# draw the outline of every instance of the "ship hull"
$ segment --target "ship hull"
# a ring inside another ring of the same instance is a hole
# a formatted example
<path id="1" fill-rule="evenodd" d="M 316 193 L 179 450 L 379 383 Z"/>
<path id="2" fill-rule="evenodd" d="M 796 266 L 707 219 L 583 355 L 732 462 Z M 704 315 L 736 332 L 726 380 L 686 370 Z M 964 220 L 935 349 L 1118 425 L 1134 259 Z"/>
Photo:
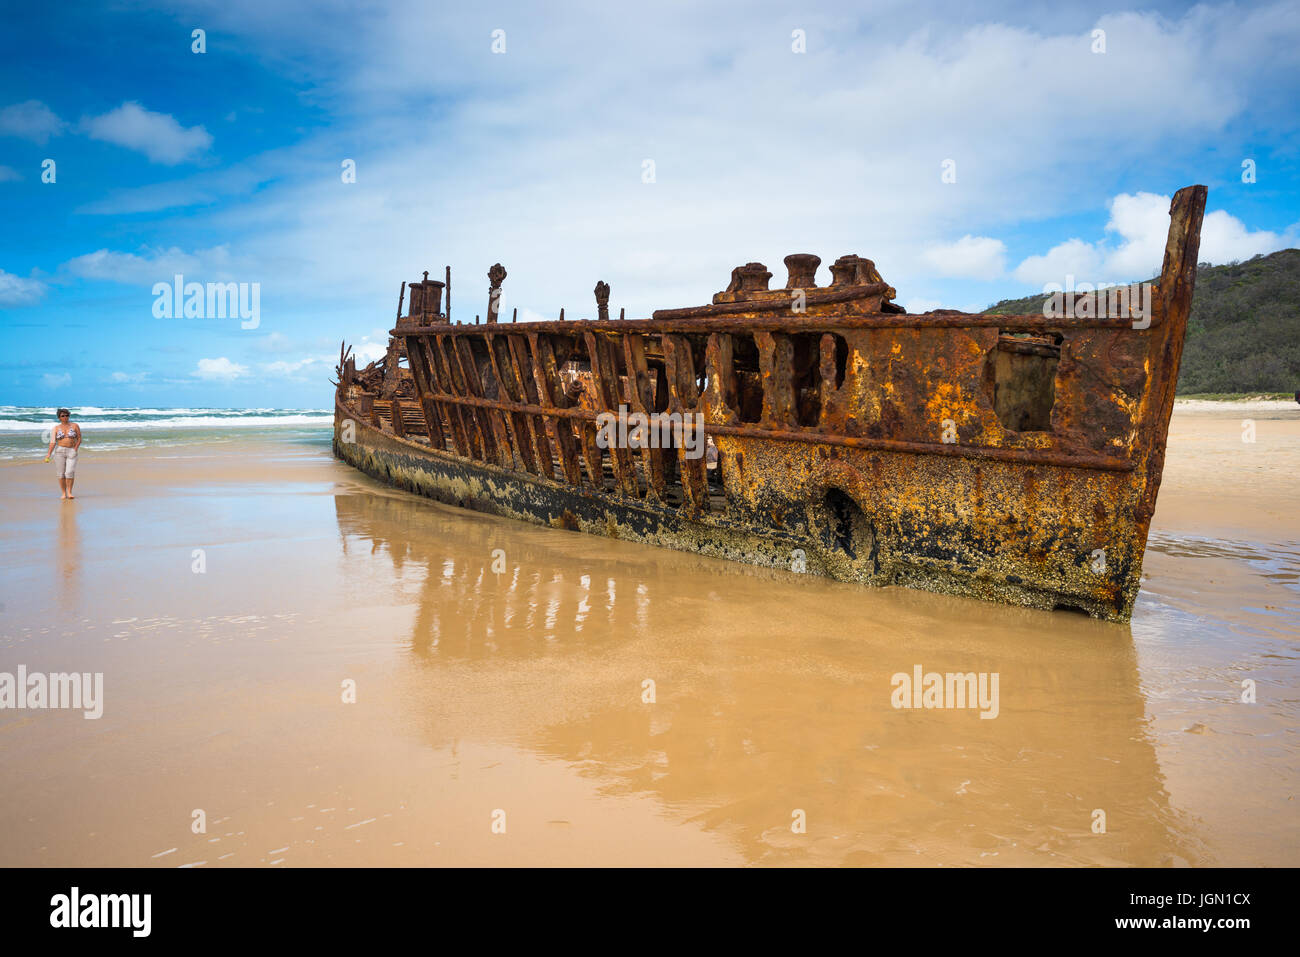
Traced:
<path id="1" fill-rule="evenodd" d="M 334 449 L 337 456 L 377 479 L 450 504 L 544 525 L 871 586 L 900 586 L 1044 609 L 1081 611 L 1099 619 L 1129 621 L 1140 588 L 1142 563 L 1164 464 L 1165 445 L 1192 297 L 1206 189 L 1193 185 L 1174 195 L 1163 268 L 1157 281 L 1101 294 L 1061 293 L 1040 314 L 990 315 L 941 310 L 912 315 L 888 302 L 895 295 L 869 261 L 852 254 L 835 261 L 829 288 L 814 284 L 817 256 L 793 254 L 786 288 L 773 291 L 762 263 L 736 267 L 729 287 L 704 306 L 656 311 L 649 319 L 610 320 L 607 284 L 597 283 L 595 320 L 498 324 L 495 309 L 505 269 L 493 266 L 487 324 L 454 323 L 440 307 L 441 282 L 411 283 L 411 312 L 397 320 L 384 361 L 358 371 L 344 349 L 338 369 Z M 629 413 L 643 424 L 677 422 L 678 432 L 634 441 Z"/>
<path id="2" fill-rule="evenodd" d="M 793 580 L 806 575 L 880 587 L 891 585 L 1046 610 L 1071 609 L 1111 621 L 1127 621 L 1137 589 L 1123 586 L 1140 578 L 1140 554 L 1128 556 L 1137 567 L 1124 567 L 1117 547 L 1107 575 L 1098 577 L 1089 550 L 1062 539 L 1054 553 L 1040 551 L 1032 561 L 1007 559 L 1007 527 L 995 524 L 984 540 L 972 526 L 889 528 L 880 513 L 855 515 L 848 528 L 834 528 L 834 517 L 789 496 L 778 507 L 781 515 L 738 519 L 711 514 L 692 517 L 679 508 L 593 492 L 435 450 L 366 423 L 340 402 L 336 404 L 333 448 L 336 457 L 380 482 L 445 504 L 568 532 L 587 533 L 788 572 Z M 864 501 L 871 474 L 912 475 L 910 483 L 893 482 L 890 497 L 899 504 L 924 498 L 946 502 L 973 483 L 989 489 L 991 499 L 1001 483 L 1024 489 L 1025 470 L 1012 464 L 977 464 L 969 474 L 950 460 L 939 461 L 934 476 L 909 455 L 838 450 L 831 455 L 811 448 L 786 450 L 805 461 L 780 463 L 783 475 L 819 473 L 815 483 L 824 487 L 829 475 L 853 502 Z M 1080 501 L 1090 485 L 1099 501 L 1112 494 L 1090 474 L 1066 469 L 1064 476 L 1048 477 L 1043 485 L 1060 493 L 1062 477 Z M 777 520 L 799 530 L 788 533 L 776 527 Z"/>

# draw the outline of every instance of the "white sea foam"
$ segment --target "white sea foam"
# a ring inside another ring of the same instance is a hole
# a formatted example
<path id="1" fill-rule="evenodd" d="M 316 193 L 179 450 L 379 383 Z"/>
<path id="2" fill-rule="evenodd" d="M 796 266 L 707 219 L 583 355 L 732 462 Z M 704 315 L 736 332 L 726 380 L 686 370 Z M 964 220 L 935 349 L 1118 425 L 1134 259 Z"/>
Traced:
<path id="1" fill-rule="evenodd" d="M 252 417 L 237 419 L 210 417 L 198 417 L 142 420 L 133 422 L 120 421 L 93 422 L 94 429 L 108 431 L 127 430 L 215 428 L 242 428 L 313 425 L 326 426 L 332 422 L 332 417 L 324 415 L 300 415 L 272 417 Z M 51 426 L 37 423 L 0 419 L 0 432 L 25 433 L 39 434 Z M 93 423 L 82 422 L 88 427 Z"/>
<path id="2" fill-rule="evenodd" d="M 89 430 L 95 431 L 206 428 L 248 428 L 290 426 L 324 426 L 332 423 L 332 415 L 325 409 L 198 409 L 116 408 L 84 407 L 73 410 L 73 419 Z M 55 425 L 52 409 L 7 406 L 0 409 L 0 433 L 39 433 Z"/>

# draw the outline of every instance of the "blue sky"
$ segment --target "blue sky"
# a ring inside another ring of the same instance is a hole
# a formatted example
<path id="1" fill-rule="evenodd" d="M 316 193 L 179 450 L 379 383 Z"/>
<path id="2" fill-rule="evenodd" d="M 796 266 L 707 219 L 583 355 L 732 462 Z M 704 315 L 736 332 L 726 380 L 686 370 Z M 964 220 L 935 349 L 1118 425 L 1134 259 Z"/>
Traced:
<path id="1" fill-rule="evenodd" d="M 870 256 L 912 312 L 940 306 L 973 310 L 1065 280 L 1115 282 L 1148 278 L 1158 270 L 1171 192 L 1194 182 L 1211 188 L 1201 259 L 1219 263 L 1295 245 L 1300 235 L 1300 16 L 1294 3 L 1129 6 L 932 3 L 545 4 L 227 2 L 27 5 L 8 10 L 0 34 L 0 404 L 27 405 L 324 407 L 341 338 L 376 356 L 395 315 L 399 283 L 451 264 L 456 317 L 485 313 L 489 265 L 506 265 L 504 308 L 525 318 L 584 317 L 594 311 L 592 287 L 603 278 L 629 316 L 707 302 L 740 262 L 764 261 L 782 284 L 786 253 L 814 252 L 827 264 L 846 252 Z M 153 286 L 179 273 L 188 281 L 259 284 L 258 327 L 227 318 L 157 318 Z M 192 30 L 205 30 L 206 53 L 193 53 Z M 1243 161 L 1254 161 L 1255 182 L 1242 182 Z M 44 161 L 54 160 L 54 183 L 41 181 Z M 346 159 L 355 161 L 355 183 L 340 175 Z"/>

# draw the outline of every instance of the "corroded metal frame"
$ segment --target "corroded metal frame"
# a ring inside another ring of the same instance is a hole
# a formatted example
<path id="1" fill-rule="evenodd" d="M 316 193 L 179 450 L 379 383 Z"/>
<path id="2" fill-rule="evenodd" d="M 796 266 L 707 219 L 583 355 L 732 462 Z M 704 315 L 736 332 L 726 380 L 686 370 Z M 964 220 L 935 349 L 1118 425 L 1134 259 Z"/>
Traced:
<path id="1" fill-rule="evenodd" d="M 657 312 L 650 319 L 537 322 L 518 325 L 454 323 L 415 308 L 426 299 L 413 283 L 413 315 L 401 318 L 390 334 L 405 348 L 430 456 L 445 455 L 628 508 L 673 515 L 708 526 L 729 523 L 807 543 L 820 573 L 847 580 L 903 584 L 1047 607 L 1076 607 L 1099 617 L 1126 620 L 1131 612 L 1159 480 L 1194 278 L 1206 189 L 1188 186 L 1174 197 L 1164 265 L 1147 319 L 977 315 L 945 310 L 908 316 L 886 302 L 892 295 L 869 261 L 847 256 L 835 265 L 836 284 L 800 292 L 805 311 L 793 312 L 785 290 L 749 292 L 769 276 L 758 263 L 737 270 L 731 287 L 706 306 Z M 719 454 L 712 484 L 704 462 L 686 458 L 684 449 L 598 449 L 594 441 L 597 418 L 622 406 L 637 412 L 700 413 Z M 988 385 L 990 355 L 1008 346 L 1023 355 L 1053 356 L 1050 428 L 1018 433 L 1000 422 Z M 735 358 L 741 345 L 756 361 L 762 411 L 755 421 L 742 421 Z M 558 367 L 576 355 L 589 364 L 591 387 L 584 402 L 567 395 Z M 614 519 L 605 532 L 655 542 L 654 528 L 625 516 L 627 529 Z M 816 383 L 817 396 L 798 395 L 796 355 L 801 348 L 804 381 Z M 789 258 L 792 276 L 811 277 L 816 257 Z M 401 415 L 389 414 L 389 432 L 406 443 Z M 341 382 L 340 415 L 357 405 Z M 607 316 L 608 286 L 596 291 L 602 317 Z M 669 505 L 673 476 L 680 480 L 680 503 Z"/>

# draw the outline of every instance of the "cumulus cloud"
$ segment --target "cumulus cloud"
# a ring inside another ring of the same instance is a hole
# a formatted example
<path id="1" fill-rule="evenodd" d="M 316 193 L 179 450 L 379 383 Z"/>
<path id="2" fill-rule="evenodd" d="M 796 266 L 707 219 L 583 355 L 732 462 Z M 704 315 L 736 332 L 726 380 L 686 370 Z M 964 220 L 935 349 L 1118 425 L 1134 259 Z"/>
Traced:
<path id="1" fill-rule="evenodd" d="M 42 375 L 42 383 L 46 388 L 55 389 L 65 387 L 71 383 L 71 377 L 69 373 L 46 373 Z"/>
<path id="2" fill-rule="evenodd" d="M 1114 196 L 1110 204 L 1111 214 L 1104 231 L 1111 236 L 1091 243 L 1075 238 L 1054 247 L 1046 254 L 1026 257 L 1013 273 L 1021 281 L 1034 284 L 1063 283 L 1069 275 L 1077 282 L 1112 283 L 1147 279 L 1157 275 L 1162 265 L 1169 226 L 1170 197 L 1146 192 Z M 1282 234 L 1265 230 L 1251 231 L 1237 218 L 1221 209 L 1204 215 L 1198 261 L 1216 264 L 1241 260 L 1287 247 L 1295 240 L 1296 226 Z"/>
<path id="3" fill-rule="evenodd" d="M 1272 252 L 1295 244 L 1297 230 L 1295 225 L 1282 234 L 1262 230 L 1250 232 L 1240 220 L 1221 210 L 1216 210 L 1206 215 L 1203 222 L 1199 261 L 1215 263 L 1245 260 L 1259 254 Z"/>
<path id="4" fill-rule="evenodd" d="M 1005 272 L 1006 245 L 999 239 L 967 235 L 953 243 L 931 246 L 922 253 L 922 260 L 942 276 L 977 279 L 996 279 Z"/>
<path id="5" fill-rule="evenodd" d="M 30 140 L 43 145 L 51 136 L 59 135 L 68 125 L 63 121 L 41 101 L 30 100 L 0 109 L 0 135 L 12 136 Z"/>
<path id="6" fill-rule="evenodd" d="M 203 126 L 184 128 L 172 115 L 150 111 L 134 101 L 127 101 L 117 108 L 99 116 L 83 119 L 82 128 L 90 137 L 144 153 L 152 162 L 168 165 L 175 165 L 198 157 L 207 151 L 212 143 L 212 138 Z"/>
<path id="7" fill-rule="evenodd" d="M 1098 244 L 1098 252 L 1106 257 L 1100 269 L 1108 275 L 1114 274 L 1121 279 L 1145 278 L 1154 275 L 1161 266 L 1168 232 L 1170 197 L 1143 192 L 1134 195 L 1122 194 L 1110 201 L 1111 214 L 1105 230 L 1119 236 L 1119 245 L 1107 252 L 1103 244 Z"/>
<path id="8" fill-rule="evenodd" d="M 39 301 L 46 289 L 45 284 L 39 280 L 22 278 L 0 269 L 0 307 L 32 305 Z"/>
<path id="9" fill-rule="evenodd" d="M 1068 240 L 1051 248 L 1046 254 L 1026 257 L 1014 270 L 1014 277 L 1023 282 L 1034 284 L 1063 283 L 1065 276 L 1070 275 L 1082 278 L 1097 275 L 1102 258 L 1096 246 L 1076 238 Z"/>
<path id="10" fill-rule="evenodd" d="M 224 357 L 216 358 L 202 358 L 198 360 L 197 369 L 191 374 L 198 378 L 211 381 L 222 381 L 229 382 L 244 376 L 249 372 L 246 366 L 231 362 L 228 358 Z"/>

